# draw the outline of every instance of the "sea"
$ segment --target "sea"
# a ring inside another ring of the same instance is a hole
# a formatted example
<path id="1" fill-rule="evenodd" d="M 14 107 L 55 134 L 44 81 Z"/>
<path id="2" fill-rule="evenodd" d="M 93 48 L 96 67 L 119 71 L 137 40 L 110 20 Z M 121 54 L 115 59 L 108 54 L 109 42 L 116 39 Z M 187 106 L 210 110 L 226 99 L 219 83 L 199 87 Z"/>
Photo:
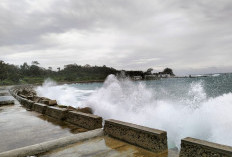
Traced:
<path id="1" fill-rule="evenodd" d="M 201 76 L 197 76 L 193 78 L 163 78 L 159 80 L 143 81 L 133 81 L 127 78 L 125 79 L 120 79 L 113 75 L 108 76 L 104 83 L 82 83 L 58 85 L 58 84 L 50 79 L 46 80 L 43 85 L 36 88 L 37 94 L 40 96 L 46 97 L 57 100 L 58 104 L 76 107 L 91 107 L 96 115 L 102 116 L 105 119 L 114 119 L 132 123 L 153 128 L 167 131 L 169 148 L 180 148 L 181 139 L 187 137 L 191 137 L 218 143 L 221 144 L 232 146 L 232 74 L 213 74 L 206 77 Z"/>

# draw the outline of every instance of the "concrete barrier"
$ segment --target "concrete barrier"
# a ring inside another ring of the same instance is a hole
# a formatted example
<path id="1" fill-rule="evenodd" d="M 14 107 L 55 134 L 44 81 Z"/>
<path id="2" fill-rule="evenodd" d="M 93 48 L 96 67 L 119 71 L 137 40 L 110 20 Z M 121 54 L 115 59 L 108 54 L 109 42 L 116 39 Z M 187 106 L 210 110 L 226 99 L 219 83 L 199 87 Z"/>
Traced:
<path id="1" fill-rule="evenodd" d="M 35 102 L 27 99 L 23 97 L 20 96 L 22 95 L 17 95 L 18 91 L 13 89 L 11 92 L 14 97 L 17 98 L 20 103 L 25 107 L 32 110 L 46 115 L 54 118 L 58 120 L 65 120 L 65 121 L 84 128 L 91 130 L 95 129 L 102 128 L 102 117 L 101 117 L 94 115 L 80 112 L 72 111 L 68 111 L 67 109 L 50 106 L 46 105 L 47 104 L 37 103 Z M 56 104 L 56 101 L 52 100 L 51 101 L 52 104 Z"/>
<path id="2" fill-rule="evenodd" d="M 19 101 L 20 99 L 21 98 L 17 95 L 14 95 L 14 98 Z"/>
<path id="3" fill-rule="evenodd" d="M 66 121 L 70 123 L 74 124 L 87 129 L 91 130 L 99 128 L 102 128 L 102 117 L 97 116 L 95 115 L 84 113 L 73 111 L 69 111 L 66 115 Z"/>
<path id="4" fill-rule="evenodd" d="M 19 96 L 19 100 L 20 104 L 24 106 L 26 103 L 26 99 Z"/>
<path id="5" fill-rule="evenodd" d="M 50 141 L 37 144 L 21 148 L 12 150 L 5 152 L 0 153 L 0 157 L 23 157 L 36 155 L 53 150 L 58 148 L 67 146 L 78 142 L 87 140 L 95 137 L 102 136 L 103 134 L 103 130 L 101 129 L 97 129 L 95 130 L 86 132 L 58 139 Z"/>
<path id="6" fill-rule="evenodd" d="M 232 157 L 232 147 L 218 144 L 201 140 L 188 137 L 181 140 L 181 146 L 180 157 Z"/>
<path id="7" fill-rule="evenodd" d="M 32 107 L 32 111 L 33 110 L 42 114 L 46 114 L 45 113 L 47 106 L 47 105 L 39 103 L 34 103 Z"/>
<path id="8" fill-rule="evenodd" d="M 10 94 L 6 92 L 2 92 L 1 94 L 0 92 L 0 96 L 9 96 Z"/>
<path id="9" fill-rule="evenodd" d="M 107 134 L 118 139 L 138 146 L 154 152 L 157 153 L 166 153 L 167 151 L 167 133 L 164 131 L 159 130 L 145 127 L 129 123 L 119 121 L 110 119 L 112 120 L 107 120 L 105 121 L 104 130 L 105 134 Z"/>
<path id="10" fill-rule="evenodd" d="M 55 107 L 47 106 L 45 113 L 45 115 L 47 115 L 56 119 L 60 120 L 64 120 L 66 117 L 65 116 L 67 112 L 67 110 L 65 109 Z"/>
<path id="11" fill-rule="evenodd" d="M 32 109 L 32 107 L 34 103 L 33 101 L 23 98 L 20 98 L 20 103 L 25 107 L 28 109 Z"/>
<path id="12" fill-rule="evenodd" d="M 0 106 L 10 105 L 14 105 L 14 100 L 3 100 L 5 101 L 0 101 Z"/>

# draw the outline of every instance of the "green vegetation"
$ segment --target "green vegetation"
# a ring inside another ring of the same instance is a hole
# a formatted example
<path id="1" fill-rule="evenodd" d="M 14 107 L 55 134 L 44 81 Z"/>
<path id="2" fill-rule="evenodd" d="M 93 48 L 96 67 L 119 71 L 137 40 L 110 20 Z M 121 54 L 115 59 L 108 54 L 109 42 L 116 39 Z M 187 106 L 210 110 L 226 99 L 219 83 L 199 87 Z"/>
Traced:
<path id="1" fill-rule="evenodd" d="M 115 69 L 109 67 L 103 66 L 102 67 L 98 66 L 93 66 L 87 65 L 83 66 L 75 64 L 64 65 L 64 69 L 62 69 L 58 68 L 58 71 L 53 71 L 51 67 L 47 69 L 40 67 L 38 62 L 34 60 L 30 66 L 26 63 L 22 64 L 24 65 L 17 66 L 5 63 L 3 62 L 5 61 L 0 61 L 0 85 L 24 84 L 32 84 L 41 83 L 47 78 L 51 78 L 58 82 L 69 82 L 90 81 L 102 81 L 110 74 L 115 74 L 119 72 Z"/>
<path id="2" fill-rule="evenodd" d="M 33 61 L 29 66 L 26 62 L 22 65 L 18 66 L 6 63 L 5 62 L 0 60 L 0 85 L 26 84 L 42 84 L 45 79 L 50 78 L 58 82 L 83 82 L 100 81 L 104 81 L 107 76 L 111 74 L 116 74 L 114 75 L 121 73 L 121 71 L 119 71 L 113 68 L 105 66 L 106 65 L 100 66 L 91 66 L 87 64 L 84 66 L 79 65 L 75 64 L 71 64 L 65 65 L 63 69 L 59 68 L 56 69 L 59 71 L 55 71 L 50 67 L 47 69 L 44 68 L 39 66 L 39 62 L 37 61 Z M 172 69 L 168 68 L 164 68 L 163 72 L 155 73 L 152 74 L 153 69 L 149 68 L 146 72 L 140 71 L 124 71 L 125 76 L 130 77 L 136 76 L 140 76 L 145 79 L 145 75 L 169 74 L 172 76 L 174 76 Z"/>
<path id="3" fill-rule="evenodd" d="M 173 70 L 169 68 L 165 68 L 162 73 L 165 74 L 169 74 L 173 76 L 174 76 Z"/>

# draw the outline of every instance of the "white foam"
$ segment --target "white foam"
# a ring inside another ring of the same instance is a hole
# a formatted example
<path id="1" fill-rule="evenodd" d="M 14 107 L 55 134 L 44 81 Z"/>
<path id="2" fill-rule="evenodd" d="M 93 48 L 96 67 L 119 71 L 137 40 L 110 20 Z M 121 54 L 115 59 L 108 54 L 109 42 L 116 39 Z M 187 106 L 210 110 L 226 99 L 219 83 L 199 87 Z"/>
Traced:
<path id="1" fill-rule="evenodd" d="M 204 90 L 202 81 L 195 82 L 191 83 L 189 87 L 186 86 L 188 92 L 178 100 L 175 100 L 167 95 L 166 97 L 161 99 L 157 98 L 158 89 L 151 88 L 143 82 L 137 83 L 127 80 L 118 80 L 115 76 L 110 75 L 102 86 L 81 102 L 77 100 L 77 96 L 81 97 L 82 93 L 77 93 L 78 89 L 67 85 L 55 86 L 50 86 L 46 83 L 41 87 L 37 88 L 37 92 L 42 96 L 46 96 L 50 98 L 58 100 L 59 103 L 68 105 L 79 106 L 88 106 L 94 109 L 94 113 L 101 116 L 105 119 L 111 118 L 134 123 L 167 131 L 168 137 L 169 147 L 180 147 L 180 139 L 187 137 L 193 137 L 232 146 L 232 136 L 231 132 L 232 128 L 232 93 L 225 94 L 215 98 L 207 98 L 207 95 Z M 175 92 L 179 92 L 177 88 Z"/>

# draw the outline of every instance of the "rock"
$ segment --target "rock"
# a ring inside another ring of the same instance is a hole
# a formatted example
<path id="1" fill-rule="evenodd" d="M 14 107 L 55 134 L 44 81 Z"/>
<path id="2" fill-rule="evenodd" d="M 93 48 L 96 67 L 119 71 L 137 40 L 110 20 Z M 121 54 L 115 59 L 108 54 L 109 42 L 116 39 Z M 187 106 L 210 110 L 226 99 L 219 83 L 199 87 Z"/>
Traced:
<path id="1" fill-rule="evenodd" d="M 68 106 L 66 109 L 70 111 L 76 111 L 77 109 L 71 106 Z"/>
<path id="2" fill-rule="evenodd" d="M 36 96 L 35 95 L 32 99 L 33 101 L 37 103 L 40 102 L 41 98 Z"/>
<path id="3" fill-rule="evenodd" d="M 33 100 L 33 96 L 29 95 L 31 96 L 27 96 L 27 99 L 32 100 Z"/>
<path id="4" fill-rule="evenodd" d="M 29 91 L 25 89 L 23 89 L 20 93 L 23 95 L 28 95 L 29 93 Z"/>
<path id="5" fill-rule="evenodd" d="M 18 95 L 23 98 L 27 98 L 25 95 L 21 94 Z"/>
<path id="6" fill-rule="evenodd" d="M 56 100 L 44 99 L 40 102 L 49 106 L 53 106 L 57 105 L 57 101 Z"/>
<path id="7" fill-rule="evenodd" d="M 88 130 L 83 128 L 78 128 L 77 131 L 80 132 L 86 132 Z"/>
<path id="8" fill-rule="evenodd" d="M 59 108 L 67 108 L 67 106 L 63 105 L 58 105 Z"/>
<path id="9" fill-rule="evenodd" d="M 49 100 L 42 99 L 41 101 L 40 99 L 40 103 L 44 104 L 49 105 Z"/>
<path id="10" fill-rule="evenodd" d="M 57 101 L 55 100 L 49 100 L 48 104 L 49 106 L 53 106 L 57 105 Z"/>
<path id="11" fill-rule="evenodd" d="M 89 114 L 93 114 L 93 112 L 91 108 L 89 107 L 79 108 L 79 106 L 76 110 L 79 112 L 88 113 Z"/>

